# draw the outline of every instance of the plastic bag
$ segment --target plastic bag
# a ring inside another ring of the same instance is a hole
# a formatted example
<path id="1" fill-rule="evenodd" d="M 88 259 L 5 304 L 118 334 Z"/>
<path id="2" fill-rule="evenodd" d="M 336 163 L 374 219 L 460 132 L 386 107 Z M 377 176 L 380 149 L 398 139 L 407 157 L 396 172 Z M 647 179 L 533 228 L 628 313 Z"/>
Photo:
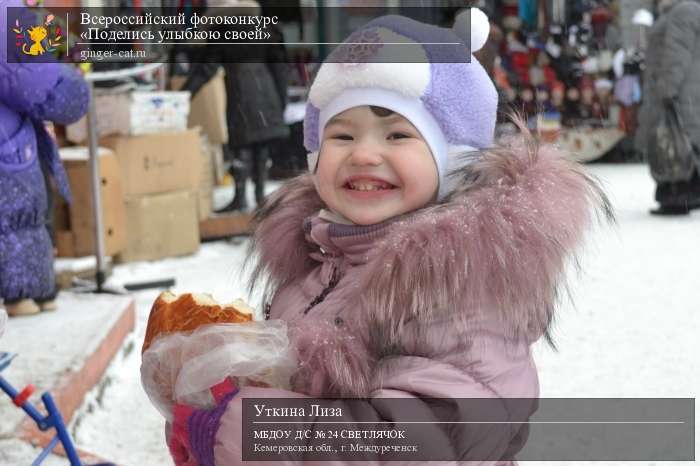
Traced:
<path id="1" fill-rule="evenodd" d="M 290 351 L 286 323 L 280 319 L 246 323 L 205 325 L 190 333 L 173 333 L 158 337 L 142 355 L 141 374 L 142 385 L 152 403 L 167 420 L 172 421 L 172 410 L 174 402 L 183 403 L 201 409 L 214 407 L 215 402 L 208 389 L 229 376 L 237 377 L 240 385 L 246 385 L 247 381 L 261 382 L 273 387 L 288 388 L 291 375 L 296 370 L 297 364 Z"/>
<path id="2" fill-rule="evenodd" d="M 696 167 L 700 167 L 700 154 L 694 146 L 683 125 L 677 105 L 676 103 L 665 108 L 659 124 L 651 136 L 652 142 L 650 147 L 649 162 L 652 176 L 657 183 L 687 181 L 695 174 Z"/>

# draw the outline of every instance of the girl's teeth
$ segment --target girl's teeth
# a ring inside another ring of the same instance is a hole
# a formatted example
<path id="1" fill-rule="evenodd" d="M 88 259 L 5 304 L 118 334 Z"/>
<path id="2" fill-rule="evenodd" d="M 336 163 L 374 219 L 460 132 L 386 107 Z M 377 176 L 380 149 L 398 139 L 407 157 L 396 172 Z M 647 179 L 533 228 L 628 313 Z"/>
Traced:
<path id="1" fill-rule="evenodd" d="M 357 184 L 353 185 L 350 185 L 351 188 L 355 190 L 362 191 L 372 191 L 388 189 L 388 187 L 375 185 L 366 185 Z"/>

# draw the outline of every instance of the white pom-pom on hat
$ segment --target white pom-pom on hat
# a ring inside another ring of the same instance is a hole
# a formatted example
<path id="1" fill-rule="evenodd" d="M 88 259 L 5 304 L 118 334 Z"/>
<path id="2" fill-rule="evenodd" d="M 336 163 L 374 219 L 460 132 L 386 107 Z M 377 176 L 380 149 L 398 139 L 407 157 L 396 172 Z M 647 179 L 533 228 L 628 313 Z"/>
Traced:
<path id="1" fill-rule="evenodd" d="M 484 12 L 477 8 L 470 8 L 463 11 L 457 15 L 452 29 L 456 35 L 466 41 L 468 33 L 471 40 L 470 48 L 472 53 L 481 49 L 485 44 L 488 38 L 490 29 L 490 24 L 488 18 Z"/>

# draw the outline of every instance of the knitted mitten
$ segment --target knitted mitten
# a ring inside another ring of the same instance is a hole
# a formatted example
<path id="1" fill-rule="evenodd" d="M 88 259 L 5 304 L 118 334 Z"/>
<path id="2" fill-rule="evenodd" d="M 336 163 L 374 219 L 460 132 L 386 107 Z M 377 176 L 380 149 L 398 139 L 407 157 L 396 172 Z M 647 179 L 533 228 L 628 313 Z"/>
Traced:
<path id="1" fill-rule="evenodd" d="M 176 403 L 173 409 L 174 419 L 168 439 L 168 447 L 176 466 L 215 466 L 214 457 L 214 442 L 220 424 L 220 420 L 225 411 L 228 404 L 238 392 L 238 388 L 234 379 L 229 378 L 210 388 L 210 390 L 217 404 L 213 409 L 197 409 L 188 405 Z"/>

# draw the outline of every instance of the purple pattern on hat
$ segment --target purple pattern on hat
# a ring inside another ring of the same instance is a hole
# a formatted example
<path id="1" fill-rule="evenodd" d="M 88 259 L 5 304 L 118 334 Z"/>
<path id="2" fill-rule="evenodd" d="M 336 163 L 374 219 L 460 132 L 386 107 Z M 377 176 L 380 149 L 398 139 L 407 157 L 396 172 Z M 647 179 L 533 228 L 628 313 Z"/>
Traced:
<path id="1" fill-rule="evenodd" d="M 427 89 L 421 99 L 424 106 L 436 120 L 449 145 L 465 145 L 477 148 L 485 148 L 492 145 L 496 119 L 498 98 L 496 90 L 489 76 L 477 60 L 471 55 L 468 45 L 450 29 L 435 26 L 397 15 L 388 15 L 373 20 L 349 37 L 346 42 L 364 41 L 374 44 L 370 31 L 375 31 L 379 28 L 385 28 L 420 43 L 430 64 L 430 81 Z M 319 120 L 320 110 L 309 102 L 304 123 L 304 144 L 309 151 L 318 151 L 320 147 Z M 359 47 L 354 54 L 368 53 L 372 49 Z M 349 67 L 345 71 L 350 73 L 359 68 Z M 368 58 L 362 55 L 362 60 Z"/>
<path id="2" fill-rule="evenodd" d="M 332 52 L 327 61 L 339 62 L 350 68 L 356 67 L 371 60 L 383 46 L 381 42 L 381 37 L 376 28 L 372 29 L 365 29 L 355 32 L 342 44 Z"/>
<path id="3" fill-rule="evenodd" d="M 468 48 L 460 37 L 454 34 L 451 29 L 439 27 L 417 21 L 407 17 L 396 15 L 387 15 L 375 19 L 366 24 L 362 29 L 375 28 L 386 28 L 420 43 L 424 49 L 431 63 L 463 63 L 472 58 Z M 461 42 L 456 45 L 449 45 L 456 42 Z M 476 60 L 471 61 L 478 64 Z"/>
<path id="4" fill-rule="evenodd" d="M 318 133 L 319 127 L 318 129 L 320 112 L 311 102 L 307 102 L 305 118 L 303 123 L 304 131 L 304 145 L 310 152 L 318 151 L 320 148 L 320 136 Z"/>
<path id="5" fill-rule="evenodd" d="M 489 77 L 480 65 L 471 70 L 464 69 L 471 68 L 474 64 L 434 63 L 431 67 L 432 78 L 429 90 L 422 99 L 426 107 L 439 123 L 449 143 L 455 145 L 467 145 L 477 148 L 485 148 L 492 145 L 496 118 L 498 96 Z M 479 73 L 484 76 L 478 77 Z"/>
<path id="6" fill-rule="evenodd" d="M 435 118 L 446 136 L 448 143 L 455 145 L 468 145 L 478 148 L 489 147 L 493 141 L 498 99 L 496 90 L 489 76 L 477 60 L 473 58 L 467 46 L 462 43 L 458 45 L 422 45 L 431 64 L 431 78 L 428 91 L 421 99 L 428 110 Z M 423 44 L 431 42 L 442 43 L 462 41 L 451 29 L 441 28 L 400 16 L 391 15 L 378 18 L 368 23 L 365 27 L 384 27 Z"/>

